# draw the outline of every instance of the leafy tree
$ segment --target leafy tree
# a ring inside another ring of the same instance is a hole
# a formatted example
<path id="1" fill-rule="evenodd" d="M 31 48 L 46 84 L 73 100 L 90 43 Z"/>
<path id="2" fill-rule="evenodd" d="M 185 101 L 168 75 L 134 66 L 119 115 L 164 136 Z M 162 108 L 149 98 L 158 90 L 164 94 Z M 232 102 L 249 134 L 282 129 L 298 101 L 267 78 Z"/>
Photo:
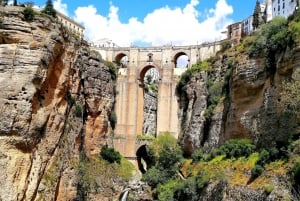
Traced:
<path id="1" fill-rule="evenodd" d="M 42 13 L 44 13 L 53 17 L 56 17 L 56 12 L 53 6 L 52 0 L 47 0 L 45 8 L 42 10 Z"/>
<path id="2" fill-rule="evenodd" d="M 260 13 L 261 9 L 260 6 L 260 2 L 257 0 L 256 3 L 253 15 L 253 20 L 252 25 L 254 30 L 258 28 L 259 24 Z"/>

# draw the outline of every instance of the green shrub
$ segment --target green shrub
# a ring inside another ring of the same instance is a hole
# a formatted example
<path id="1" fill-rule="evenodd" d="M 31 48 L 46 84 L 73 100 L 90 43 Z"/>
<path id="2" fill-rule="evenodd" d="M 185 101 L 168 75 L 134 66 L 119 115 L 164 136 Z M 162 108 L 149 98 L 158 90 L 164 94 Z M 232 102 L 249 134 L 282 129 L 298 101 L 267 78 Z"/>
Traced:
<path id="1" fill-rule="evenodd" d="M 255 165 L 253 169 L 251 171 L 251 176 L 252 178 L 256 178 L 260 176 L 264 170 L 264 168 L 260 165 Z"/>
<path id="2" fill-rule="evenodd" d="M 267 150 L 263 149 L 259 154 L 259 158 L 256 164 L 262 165 L 262 166 L 266 164 L 270 161 L 270 154 Z"/>
<path id="3" fill-rule="evenodd" d="M 279 52 L 284 51 L 287 47 L 292 45 L 294 43 L 291 31 L 288 28 L 288 24 L 287 19 L 286 19 L 282 17 L 275 17 L 270 23 L 263 25 L 260 29 L 256 34 L 255 39 L 250 49 L 249 55 L 250 57 L 263 55 L 266 61 L 266 68 L 272 71 L 274 71 L 276 67 L 275 62 L 275 54 Z"/>
<path id="4" fill-rule="evenodd" d="M 116 72 L 118 71 L 114 64 L 112 63 L 114 62 L 106 61 L 104 63 L 105 67 L 106 65 L 109 69 L 109 71 L 113 80 L 115 81 L 117 78 L 118 73 Z"/>
<path id="5" fill-rule="evenodd" d="M 110 114 L 109 118 L 110 124 L 113 130 L 114 130 L 117 123 L 117 116 L 115 112 L 113 110 Z"/>
<path id="6" fill-rule="evenodd" d="M 103 146 L 101 149 L 100 156 L 105 160 L 111 163 L 112 163 L 116 162 L 120 164 L 121 160 L 121 156 L 119 152 L 114 150 L 114 148 L 110 148 L 107 146 Z"/>
<path id="7" fill-rule="evenodd" d="M 230 49 L 232 45 L 230 40 L 223 40 L 221 43 L 221 47 L 220 52 L 224 52 L 229 49 Z"/>
<path id="8" fill-rule="evenodd" d="M 255 151 L 255 145 L 254 145 L 247 139 L 234 139 L 226 141 L 223 145 L 222 145 L 218 148 L 217 153 L 219 155 L 224 155 L 227 157 L 225 158 L 230 158 L 247 157 Z"/>
<path id="9" fill-rule="evenodd" d="M 300 186 L 300 161 L 299 161 L 295 163 L 292 169 L 292 173 L 293 183 L 298 186 Z"/>
<path id="10" fill-rule="evenodd" d="M 34 9 L 33 11 L 32 7 L 26 7 L 22 12 L 23 16 L 23 20 L 28 22 L 32 22 L 34 20 L 35 14 Z"/>
<path id="11" fill-rule="evenodd" d="M 182 74 L 178 83 L 176 87 L 176 93 L 177 95 L 181 95 L 183 93 L 183 89 L 186 84 L 191 80 L 192 76 L 194 76 L 201 71 L 211 71 L 212 69 L 211 63 L 207 61 L 201 61 L 196 64 L 192 65 L 192 67 L 188 69 Z"/>
<path id="12" fill-rule="evenodd" d="M 82 107 L 81 105 L 76 105 L 74 111 L 74 115 L 79 118 L 82 117 L 83 112 Z"/>

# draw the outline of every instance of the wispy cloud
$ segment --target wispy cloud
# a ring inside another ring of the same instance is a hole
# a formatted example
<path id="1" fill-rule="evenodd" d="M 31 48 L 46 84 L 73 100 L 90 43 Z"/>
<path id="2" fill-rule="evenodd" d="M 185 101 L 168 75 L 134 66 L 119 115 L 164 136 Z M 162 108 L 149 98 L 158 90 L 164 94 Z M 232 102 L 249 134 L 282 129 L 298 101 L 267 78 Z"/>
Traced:
<path id="1" fill-rule="evenodd" d="M 95 40 L 105 38 L 110 39 L 120 46 L 128 46 L 131 44 L 139 44 L 163 45 L 171 43 L 175 45 L 187 45 L 205 42 L 209 42 L 219 40 L 224 36 L 221 32 L 225 29 L 227 25 L 233 22 L 229 17 L 233 12 L 233 8 L 224 0 L 218 0 L 214 8 L 209 8 L 207 12 L 203 11 L 201 14 L 206 13 L 206 17 L 199 19 L 200 12 L 195 8 L 200 4 L 199 0 L 191 0 L 184 8 L 171 8 L 167 6 L 156 9 L 146 15 L 144 19 L 141 21 L 134 17 L 130 18 L 127 23 L 122 23 L 119 18 L 118 12 L 119 8 L 111 3 L 110 4 L 109 14 L 106 16 L 99 14 L 95 6 L 91 5 L 83 7 L 78 7 L 75 11 L 75 20 L 83 24 L 86 28 L 85 35 L 88 40 Z M 56 0 L 55 2 L 61 10 L 67 10 L 64 4 L 60 0 Z"/>

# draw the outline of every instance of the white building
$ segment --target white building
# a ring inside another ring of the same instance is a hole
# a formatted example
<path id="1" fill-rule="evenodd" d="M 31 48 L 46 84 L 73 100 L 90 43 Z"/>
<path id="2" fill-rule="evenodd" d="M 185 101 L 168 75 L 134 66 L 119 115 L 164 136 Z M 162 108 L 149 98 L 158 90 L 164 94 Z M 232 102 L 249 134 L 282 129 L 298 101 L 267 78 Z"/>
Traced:
<path id="1" fill-rule="evenodd" d="M 68 29 L 73 33 L 79 37 L 81 39 L 83 39 L 84 35 L 84 30 L 85 28 L 83 26 L 76 22 L 72 19 L 65 15 L 57 11 L 56 10 L 56 15 L 59 22 L 60 22 Z"/>
<path id="2" fill-rule="evenodd" d="M 276 17 L 277 16 L 282 16 L 287 18 L 288 17 L 293 14 L 298 8 L 299 4 L 299 0 L 272 0 L 272 18 Z"/>
<path id="3" fill-rule="evenodd" d="M 264 0 L 263 5 L 265 6 L 265 10 L 264 10 L 266 22 L 270 22 L 268 21 L 272 20 L 273 16 L 272 12 L 273 8 L 272 4 L 272 0 Z"/>
<path id="4" fill-rule="evenodd" d="M 101 48 L 106 47 L 106 48 L 113 47 L 119 47 L 118 45 L 111 40 L 107 38 L 104 38 L 102 39 L 89 42 L 90 46 L 95 47 Z"/>
<path id="5" fill-rule="evenodd" d="M 250 16 L 242 21 L 242 28 L 243 36 L 246 36 L 250 34 L 253 30 L 253 24 L 252 26 L 253 20 L 253 15 Z"/>

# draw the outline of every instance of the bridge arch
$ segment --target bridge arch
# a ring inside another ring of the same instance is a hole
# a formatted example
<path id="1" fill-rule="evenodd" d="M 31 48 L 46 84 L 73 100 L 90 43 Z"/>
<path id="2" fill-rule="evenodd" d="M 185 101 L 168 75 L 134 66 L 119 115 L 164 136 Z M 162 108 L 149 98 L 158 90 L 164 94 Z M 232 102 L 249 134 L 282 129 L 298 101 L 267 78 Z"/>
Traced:
<path id="1" fill-rule="evenodd" d="M 150 65 L 152 64 L 148 65 L 147 65 L 142 68 L 141 69 L 139 73 L 139 77 L 141 84 L 143 84 L 146 73 L 151 69 L 155 69 L 153 70 L 157 71 L 158 75 L 158 78 L 160 73 L 158 68 L 154 65 Z"/>
<path id="2" fill-rule="evenodd" d="M 127 67 L 129 59 L 129 58 L 126 53 L 120 52 L 122 53 L 118 53 L 115 57 L 115 63 L 122 68 L 123 68 Z"/>
<path id="3" fill-rule="evenodd" d="M 182 51 L 179 52 L 178 52 L 174 55 L 173 59 L 175 66 L 175 68 L 183 68 L 187 67 L 190 60 L 189 55 L 186 53 Z"/>

